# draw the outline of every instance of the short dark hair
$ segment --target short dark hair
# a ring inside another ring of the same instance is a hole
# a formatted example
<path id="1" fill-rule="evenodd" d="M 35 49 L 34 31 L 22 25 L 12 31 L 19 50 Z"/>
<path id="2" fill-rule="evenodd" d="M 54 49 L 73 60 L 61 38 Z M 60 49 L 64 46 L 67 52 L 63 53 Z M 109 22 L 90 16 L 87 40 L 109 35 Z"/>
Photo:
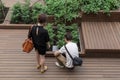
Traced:
<path id="1" fill-rule="evenodd" d="M 45 23 L 47 20 L 47 16 L 45 14 L 42 14 L 38 15 L 38 22 L 41 23 Z"/>
<path id="2" fill-rule="evenodd" d="M 72 35 L 70 34 L 65 34 L 65 37 L 67 41 L 72 40 Z"/>

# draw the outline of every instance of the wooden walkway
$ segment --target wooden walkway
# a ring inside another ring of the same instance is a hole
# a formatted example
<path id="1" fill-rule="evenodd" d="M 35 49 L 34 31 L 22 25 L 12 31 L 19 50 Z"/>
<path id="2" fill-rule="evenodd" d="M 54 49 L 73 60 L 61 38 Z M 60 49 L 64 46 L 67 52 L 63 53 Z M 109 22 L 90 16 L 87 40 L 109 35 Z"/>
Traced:
<path id="1" fill-rule="evenodd" d="M 118 58 L 83 58 L 83 65 L 80 67 L 75 68 L 75 70 L 74 71 L 70 71 L 63 69 L 61 69 L 55 66 L 55 61 L 56 61 L 54 57 L 46 57 L 46 63 L 48 67 L 48 71 L 46 73 L 42 74 L 36 68 L 35 52 L 33 51 L 29 54 L 24 54 L 26 53 L 22 52 L 21 45 L 25 38 L 27 33 L 27 30 L 7 29 L 0 29 L 0 80 L 120 80 L 120 59 Z"/>

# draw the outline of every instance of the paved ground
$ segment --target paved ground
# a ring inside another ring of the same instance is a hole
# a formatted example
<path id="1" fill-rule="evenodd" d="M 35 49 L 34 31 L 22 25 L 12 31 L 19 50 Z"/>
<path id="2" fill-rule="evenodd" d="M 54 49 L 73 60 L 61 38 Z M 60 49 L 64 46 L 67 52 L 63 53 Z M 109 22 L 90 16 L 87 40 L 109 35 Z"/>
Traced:
<path id="1" fill-rule="evenodd" d="M 2 1 L 5 5 L 7 7 L 12 7 L 15 3 L 19 2 L 24 3 L 25 0 L 2 0 Z M 36 3 L 34 2 L 38 1 L 42 3 L 43 3 L 43 0 L 30 0 L 31 4 Z"/>

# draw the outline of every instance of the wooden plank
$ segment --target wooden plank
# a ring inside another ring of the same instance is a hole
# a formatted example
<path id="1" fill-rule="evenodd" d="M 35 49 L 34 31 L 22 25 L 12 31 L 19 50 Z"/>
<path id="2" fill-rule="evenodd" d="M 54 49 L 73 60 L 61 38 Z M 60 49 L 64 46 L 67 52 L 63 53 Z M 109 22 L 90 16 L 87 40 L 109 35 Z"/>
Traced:
<path id="1" fill-rule="evenodd" d="M 82 28 L 80 23 L 80 26 L 78 27 L 79 33 L 79 41 L 80 47 L 79 45 L 80 49 L 80 54 L 85 54 L 85 47 L 83 37 Z"/>
<path id="2" fill-rule="evenodd" d="M 106 79 L 100 78 L 79 78 L 81 79 L 77 78 L 0 78 L 3 80 L 69 80 L 67 79 L 72 80 L 119 80 L 119 78 L 104 78 Z"/>
<path id="3" fill-rule="evenodd" d="M 113 31 L 113 27 L 110 22 L 108 25 L 110 28 L 108 29 L 112 29 L 110 30 L 112 31 L 108 30 L 112 41 L 110 42 L 112 43 L 111 48 L 113 45 L 114 48 L 112 49 L 118 49 L 118 40 L 116 39 L 115 32 Z M 114 28 L 115 28 L 115 27 L 114 26 Z"/>
<path id="4" fill-rule="evenodd" d="M 94 41 L 93 42 L 94 43 L 94 50 L 95 48 L 99 47 L 99 43 L 97 43 L 98 42 L 98 34 L 97 34 L 96 27 L 92 25 L 94 25 L 94 23 L 91 24 L 91 32 L 93 32 L 93 34 L 94 36 L 93 36 Z M 92 28 L 92 26 L 94 27 Z M 97 44 L 96 44 L 97 43 Z"/>
<path id="5" fill-rule="evenodd" d="M 111 25 L 107 23 L 106 25 L 105 23 L 106 28 L 105 26 L 106 30 L 106 35 L 108 43 L 107 47 L 108 45 L 108 49 L 114 49 L 115 48 L 113 35 L 111 34 L 113 33 L 110 27 Z"/>
<path id="6" fill-rule="evenodd" d="M 101 47 L 102 45 L 103 47 L 103 41 L 102 43 L 101 35 L 99 29 L 99 25 L 98 27 L 97 22 L 94 22 L 92 26 L 94 26 L 94 28 L 93 28 L 95 32 L 94 36 L 95 34 L 96 36 L 97 43 L 94 44 L 98 44 L 97 45 L 95 49 L 98 49 L 96 48 L 100 49 Z"/>
<path id="7" fill-rule="evenodd" d="M 86 49 L 89 48 L 88 39 L 86 28 L 87 26 L 86 27 L 86 22 L 83 22 L 82 25 L 83 26 L 85 27 L 82 27 L 83 36 L 84 44 L 85 42 L 85 47 Z"/>
<path id="8" fill-rule="evenodd" d="M 90 36 L 88 36 L 90 48 L 94 48 L 94 42 L 93 44 L 94 40 L 92 32 L 92 31 L 91 27 L 92 29 L 90 22 L 87 23 L 89 26 L 88 25 L 86 29 L 88 30 L 87 34 Z"/>
<path id="9" fill-rule="evenodd" d="M 118 43 L 116 44 L 118 44 L 118 48 L 120 48 L 120 24 L 118 22 L 114 22 L 110 24 L 115 27 L 112 27 L 113 30 L 115 34 L 114 34 L 116 38 Z"/>
<path id="10" fill-rule="evenodd" d="M 81 79 L 77 78 L 69 78 L 71 79 L 67 78 L 18 78 L 20 79 L 14 78 L 0 78 L 3 80 L 14 80 L 12 79 L 19 80 L 48 80 L 46 79 L 53 80 L 69 80 L 67 79 L 72 80 L 119 80 L 119 78 L 104 78 L 106 79 L 101 78 L 97 79 L 99 78 L 79 78 Z"/>

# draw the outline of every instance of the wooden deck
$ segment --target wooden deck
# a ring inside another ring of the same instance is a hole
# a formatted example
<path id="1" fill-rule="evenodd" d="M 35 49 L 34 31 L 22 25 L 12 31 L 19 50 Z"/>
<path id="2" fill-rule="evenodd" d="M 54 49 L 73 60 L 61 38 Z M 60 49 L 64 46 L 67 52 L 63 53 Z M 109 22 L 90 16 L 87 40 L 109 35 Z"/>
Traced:
<path id="1" fill-rule="evenodd" d="M 27 30 L 7 29 L 0 29 L 0 80 L 58 80 L 56 79 L 61 80 L 120 80 L 120 59 L 118 58 L 83 58 L 83 64 L 81 67 L 77 67 L 74 71 L 70 71 L 63 69 L 61 69 L 55 66 L 55 61 L 56 61 L 54 57 L 46 57 L 46 63 L 48 67 L 48 71 L 46 73 L 42 74 L 41 74 L 39 70 L 36 69 L 36 62 L 35 57 L 35 53 L 33 50 L 30 54 L 26 54 L 23 52 L 22 51 L 21 45 L 25 38 L 27 33 Z"/>
<path id="2" fill-rule="evenodd" d="M 56 79 L 61 80 L 120 80 L 120 63 L 120 59 L 112 58 L 113 59 L 105 58 L 99 58 L 101 59 L 95 58 L 83 58 L 83 60 L 84 62 L 82 67 L 76 67 L 74 71 L 70 71 L 63 69 L 61 69 L 55 66 L 54 61 L 55 63 L 55 58 L 51 57 L 47 57 L 46 63 L 48 67 L 48 71 L 43 74 L 40 73 L 40 71 L 36 69 L 36 62 L 34 58 L 34 53 L 28 55 L 26 54 L 7 53 L 5 54 L 0 54 L 0 80 L 58 80 Z"/>

